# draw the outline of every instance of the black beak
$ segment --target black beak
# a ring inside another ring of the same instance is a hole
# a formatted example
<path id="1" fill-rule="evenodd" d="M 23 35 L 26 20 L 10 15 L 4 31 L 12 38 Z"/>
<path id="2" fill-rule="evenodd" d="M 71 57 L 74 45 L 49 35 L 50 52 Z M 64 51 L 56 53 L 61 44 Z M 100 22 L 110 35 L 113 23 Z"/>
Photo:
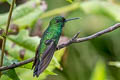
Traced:
<path id="1" fill-rule="evenodd" d="M 81 19 L 77 17 L 77 18 L 66 19 L 65 22 L 78 19 Z"/>

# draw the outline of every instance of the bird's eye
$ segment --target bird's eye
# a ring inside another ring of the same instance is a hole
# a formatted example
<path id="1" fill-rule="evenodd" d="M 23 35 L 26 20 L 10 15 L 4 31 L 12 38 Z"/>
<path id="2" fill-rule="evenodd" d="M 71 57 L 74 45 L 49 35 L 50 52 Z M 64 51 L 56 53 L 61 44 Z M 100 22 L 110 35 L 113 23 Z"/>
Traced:
<path id="1" fill-rule="evenodd" d="M 58 20 L 56 20 L 56 23 L 61 22 Z"/>

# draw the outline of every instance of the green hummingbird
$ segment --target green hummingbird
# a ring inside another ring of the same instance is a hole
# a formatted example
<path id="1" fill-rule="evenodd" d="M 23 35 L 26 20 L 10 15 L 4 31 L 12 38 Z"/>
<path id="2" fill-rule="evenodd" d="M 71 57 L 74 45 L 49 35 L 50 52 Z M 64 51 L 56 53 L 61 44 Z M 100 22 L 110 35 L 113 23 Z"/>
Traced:
<path id="1" fill-rule="evenodd" d="M 46 69 L 50 62 L 56 49 L 58 42 L 62 32 L 62 30 L 64 26 L 65 22 L 77 19 L 80 19 L 78 18 L 65 19 L 65 18 L 61 16 L 56 16 L 58 17 L 54 17 L 50 22 L 48 27 L 45 31 L 42 37 L 41 38 L 40 43 L 36 51 L 35 59 L 33 64 L 34 70 L 33 76 L 37 76 L 37 77 Z"/>

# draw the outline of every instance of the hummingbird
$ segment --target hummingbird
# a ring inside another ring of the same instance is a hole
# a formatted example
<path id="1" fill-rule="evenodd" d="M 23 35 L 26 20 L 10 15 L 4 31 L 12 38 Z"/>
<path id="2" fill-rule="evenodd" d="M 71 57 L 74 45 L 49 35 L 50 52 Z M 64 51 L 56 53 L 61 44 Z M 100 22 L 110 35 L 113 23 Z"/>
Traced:
<path id="1" fill-rule="evenodd" d="M 34 62 L 32 68 L 34 68 L 33 75 L 34 76 L 38 77 L 47 67 L 49 64 L 53 56 L 57 46 L 59 39 L 61 35 L 62 31 L 63 28 L 65 23 L 72 20 L 78 19 L 80 18 L 76 18 L 66 19 L 65 18 L 61 16 L 57 16 L 53 18 L 50 22 L 48 27 L 43 34 L 41 38 L 40 43 L 38 46 L 37 50 L 36 51 Z"/>

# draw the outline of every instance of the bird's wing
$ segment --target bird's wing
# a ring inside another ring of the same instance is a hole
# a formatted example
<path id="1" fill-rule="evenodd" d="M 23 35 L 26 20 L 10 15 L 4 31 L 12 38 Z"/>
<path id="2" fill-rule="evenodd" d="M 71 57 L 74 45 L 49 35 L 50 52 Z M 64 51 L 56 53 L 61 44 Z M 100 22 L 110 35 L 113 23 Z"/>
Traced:
<path id="1" fill-rule="evenodd" d="M 45 70 L 49 64 L 51 60 L 56 49 L 56 45 L 54 40 L 52 41 L 51 42 L 48 46 L 46 50 L 43 54 L 41 58 L 39 63 L 37 64 L 39 65 L 35 65 L 35 69 L 36 68 L 38 68 L 34 70 L 34 76 L 37 75 L 35 76 L 39 76 L 39 74 Z M 36 67 L 36 66 L 37 66 L 38 67 Z"/>
<path id="2" fill-rule="evenodd" d="M 32 70 L 36 64 L 39 57 L 38 55 L 39 51 L 37 50 L 39 50 L 39 46 L 38 45 L 36 52 L 34 60 L 32 67 Z"/>

